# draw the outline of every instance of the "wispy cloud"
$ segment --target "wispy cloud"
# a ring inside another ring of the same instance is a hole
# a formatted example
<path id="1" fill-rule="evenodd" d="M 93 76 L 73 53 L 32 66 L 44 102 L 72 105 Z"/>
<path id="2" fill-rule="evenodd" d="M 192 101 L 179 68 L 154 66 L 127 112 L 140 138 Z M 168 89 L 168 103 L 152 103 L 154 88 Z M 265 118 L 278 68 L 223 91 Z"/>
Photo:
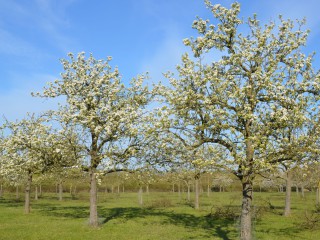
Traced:
<path id="1" fill-rule="evenodd" d="M 30 56 L 30 54 L 36 52 L 36 50 L 33 45 L 23 39 L 16 36 L 12 33 L 4 29 L 0 29 L 0 43 L 1 41 L 0 48 L 0 54 L 5 54 L 17 56 Z"/>
<path id="2" fill-rule="evenodd" d="M 1 116 L 4 115 L 10 120 L 19 119 L 25 116 L 27 112 L 39 112 L 50 109 L 55 108 L 57 100 L 51 101 L 31 97 L 31 91 L 40 91 L 47 81 L 51 81 L 57 77 L 49 74 L 56 74 L 55 66 L 59 65 L 58 58 L 67 51 L 68 48 L 74 45 L 73 41 L 66 32 L 69 25 L 67 14 L 68 9 L 73 2 L 69 0 L 64 1 L 42 0 L 19 1 L 15 0 L 10 1 L 0 0 L 0 60 L 7 66 L 1 66 L 2 78 L 0 79 L 1 89 L 0 100 L 1 104 L 0 109 L 0 124 L 2 120 Z M 47 64 L 54 60 L 54 64 Z M 50 65 L 50 70 L 47 69 Z"/>
<path id="3" fill-rule="evenodd" d="M 23 55 L 27 51 L 36 51 L 36 49 L 41 49 L 41 45 L 48 44 L 57 49 L 64 52 L 74 44 L 74 40 L 69 37 L 67 30 L 70 25 L 67 15 L 67 11 L 74 0 L 59 1 L 47 0 L 36 0 L 25 2 L 12 0 L 12 1 L 0 1 L 0 39 L 3 46 L 0 48 L 6 48 L 8 53 L 8 51 Z M 42 36 L 42 43 L 36 38 L 37 34 Z"/>
<path id="4" fill-rule="evenodd" d="M 49 75 L 34 74 L 27 77 L 25 77 L 18 75 L 12 76 L 13 81 L 17 80 L 15 87 L 0 94 L 0 102 L 2 103 L 0 109 L 0 125 L 3 121 L 3 115 L 10 121 L 23 118 L 28 113 L 39 113 L 48 110 L 52 109 L 56 109 L 57 105 L 58 99 L 53 99 L 45 100 L 47 99 L 36 98 L 31 96 L 31 92 L 42 92 L 43 87 L 45 84 L 45 82 L 52 81 L 57 77 Z M 21 82 L 21 79 L 25 79 L 25 81 Z"/>
<path id="5" fill-rule="evenodd" d="M 166 36 L 164 40 L 157 49 L 154 49 L 153 54 L 146 59 L 142 62 L 142 66 L 140 72 L 149 72 L 151 77 L 152 81 L 157 82 L 164 80 L 163 73 L 170 71 L 174 71 L 176 65 L 180 62 L 181 56 L 186 50 L 182 42 L 181 36 L 173 33 Z"/>
<path id="6" fill-rule="evenodd" d="M 57 1 L 49 0 L 35 0 L 35 4 L 36 8 L 39 12 L 38 12 L 36 17 L 38 21 L 39 26 L 50 38 L 51 43 L 54 43 L 61 50 L 65 52 L 69 51 L 70 47 L 74 44 L 74 39 L 67 35 L 67 30 L 69 26 L 70 28 L 70 23 L 67 16 L 67 11 L 71 5 L 76 1 L 74 0 Z"/>

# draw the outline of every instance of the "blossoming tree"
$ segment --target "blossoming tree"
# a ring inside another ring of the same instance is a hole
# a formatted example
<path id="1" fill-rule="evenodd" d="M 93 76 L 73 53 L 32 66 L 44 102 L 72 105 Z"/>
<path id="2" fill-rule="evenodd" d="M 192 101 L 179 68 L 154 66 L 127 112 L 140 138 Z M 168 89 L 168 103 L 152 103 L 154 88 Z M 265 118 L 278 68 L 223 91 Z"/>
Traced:
<path id="1" fill-rule="evenodd" d="M 241 4 L 233 3 L 230 9 L 217 5 L 213 5 L 207 0 L 206 4 L 213 14 L 217 22 L 216 25 L 210 24 L 208 20 L 198 19 L 193 22 L 193 28 L 197 30 L 200 36 L 183 40 L 186 46 L 190 46 L 196 59 L 190 58 L 186 53 L 182 58 L 182 64 L 176 67 L 180 77 L 176 78 L 173 74 L 166 74 L 170 81 L 170 87 L 159 87 L 166 100 L 166 112 L 173 117 L 168 117 L 164 124 L 170 127 L 177 136 L 194 148 L 205 144 L 220 145 L 227 151 L 227 156 L 224 160 L 224 168 L 234 173 L 242 183 L 241 239 L 251 239 L 251 209 L 253 181 L 257 173 L 271 168 L 284 161 L 296 161 L 295 157 L 290 159 L 274 141 L 278 140 L 272 137 L 275 132 L 288 128 L 294 118 L 296 123 L 303 123 L 307 118 L 304 110 L 318 105 L 317 98 L 320 89 L 319 74 L 313 70 L 312 63 L 313 56 L 307 56 L 300 50 L 306 43 L 308 32 L 301 30 L 305 21 L 298 21 L 296 28 L 291 20 L 285 20 L 280 16 L 278 29 L 274 22 L 262 26 L 255 15 L 244 22 L 239 16 Z M 208 63 L 208 54 L 213 48 L 222 55 L 221 59 Z M 310 146 L 295 147 L 292 153 L 310 150 Z"/>
<path id="2" fill-rule="evenodd" d="M 43 93 L 35 94 L 44 97 L 55 97 L 62 96 L 66 97 L 66 105 L 61 107 L 56 113 L 59 115 L 60 120 L 75 128 L 81 137 L 80 145 L 83 146 L 86 162 L 83 162 L 83 169 L 89 172 L 90 178 L 90 216 L 89 225 L 98 227 L 97 198 L 97 172 L 101 173 L 104 169 L 108 172 L 117 171 L 116 167 L 124 166 L 126 162 L 138 149 L 142 139 L 142 130 L 140 127 L 144 113 L 143 108 L 148 103 L 149 97 L 148 89 L 143 84 L 144 76 L 140 76 L 132 80 L 128 88 L 121 82 L 121 78 L 117 67 L 113 71 L 109 63 L 111 59 L 110 57 L 106 60 L 97 60 L 91 55 L 86 59 L 84 53 L 80 53 L 76 56 L 69 54 L 70 61 L 64 59 L 61 61 L 65 71 L 61 75 L 61 80 L 57 80 L 44 89 Z"/>
<path id="3" fill-rule="evenodd" d="M 2 143 L 4 154 L 1 163 L 1 174 L 11 180 L 23 178 L 26 184 L 25 191 L 25 213 L 30 213 L 30 195 L 32 180 L 34 174 L 40 174 L 46 171 L 56 164 L 60 158 L 68 155 L 61 155 L 61 149 L 66 147 L 63 145 L 59 145 L 56 141 L 56 136 L 51 131 L 51 127 L 45 124 L 44 125 L 45 119 L 41 117 L 35 117 L 34 114 L 20 121 L 12 122 L 7 121 L 4 126 L 8 134 L 4 139 Z"/>

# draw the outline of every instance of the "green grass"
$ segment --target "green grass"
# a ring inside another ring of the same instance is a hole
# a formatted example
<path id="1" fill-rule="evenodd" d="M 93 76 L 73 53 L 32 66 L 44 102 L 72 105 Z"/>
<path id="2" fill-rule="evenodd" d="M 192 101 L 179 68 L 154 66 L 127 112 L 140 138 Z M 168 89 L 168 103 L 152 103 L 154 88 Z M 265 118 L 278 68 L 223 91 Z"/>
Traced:
<path id="1" fill-rule="evenodd" d="M 187 202 L 184 194 L 180 199 L 177 193 L 151 193 L 144 196 L 144 207 L 140 207 L 137 203 L 137 193 L 127 193 L 118 195 L 99 193 L 99 220 L 101 224 L 99 228 L 93 229 L 88 226 L 89 205 L 86 193 L 79 194 L 78 199 L 72 200 L 66 193 L 64 201 L 59 202 L 54 195 L 46 194 L 37 201 L 32 201 L 32 213 L 27 215 L 23 213 L 23 202 L 16 202 L 12 196 L 6 195 L 0 202 L 0 240 L 13 239 L 49 239 L 89 239 L 118 239 L 200 239 L 238 239 L 239 223 L 239 215 L 241 200 L 241 193 L 212 193 L 209 198 L 204 194 L 201 198 L 201 209 L 197 211 L 192 208 L 192 204 Z M 319 226 L 315 225 L 312 230 L 305 227 L 306 219 L 305 215 L 306 211 L 310 216 L 315 206 L 314 193 L 307 193 L 304 199 L 293 194 L 292 205 L 292 216 L 286 218 L 282 216 L 284 204 L 284 193 L 254 193 L 254 208 L 256 213 L 254 217 L 254 239 L 278 240 L 287 239 L 317 239 L 320 235 Z"/>

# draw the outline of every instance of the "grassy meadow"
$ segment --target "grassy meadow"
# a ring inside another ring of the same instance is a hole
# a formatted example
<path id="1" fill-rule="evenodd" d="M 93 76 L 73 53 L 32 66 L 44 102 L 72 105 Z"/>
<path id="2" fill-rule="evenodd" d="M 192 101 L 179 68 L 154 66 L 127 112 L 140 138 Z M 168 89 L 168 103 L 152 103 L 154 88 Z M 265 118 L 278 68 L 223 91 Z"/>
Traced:
<path id="1" fill-rule="evenodd" d="M 58 201 L 56 194 L 44 193 L 38 201 L 32 200 L 32 211 L 29 215 L 23 214 L 23 199 L 16 200 L 14 194 L 7 193 L 0 201 L 0 240 L 6 240 L 19 239 L 23 240 L 50 239 L 76 240 L 81 239 L 95 240 L 104 239 L 135 239 L 139 240 L 160 239 L 238 239 L 239 233 L 239 215 L 241 200 L 241 192 L 212 192 L 209 197 L 204 192 L 200 198 L 201 210 L 195 210 L 192 206 L 192 202 L 187 202 L 185 194 L 152 192 L 148 194 L 144 193 L 144 207 L 139 206 L 137 193 L 123 193 L 119 194 L 99 193 L 99 218 L 101 225 L 96 230 L 87 226 L 89 210 L 88 193 L 82 192 L 72 199 L 69 194 L 65 193 L 63 201 Z M 302 239 L 320 239 L 319 208 L 316 212 L 315 201 L 315 194 L 310 192 L 306 193 L 304 198 L 299 195 L 292 193 L 292 215 L 287 218 L 282 216 L 285 194 L 276 192 L 272 193 L 254 193 L 254 238 L 267 240 Z"/>

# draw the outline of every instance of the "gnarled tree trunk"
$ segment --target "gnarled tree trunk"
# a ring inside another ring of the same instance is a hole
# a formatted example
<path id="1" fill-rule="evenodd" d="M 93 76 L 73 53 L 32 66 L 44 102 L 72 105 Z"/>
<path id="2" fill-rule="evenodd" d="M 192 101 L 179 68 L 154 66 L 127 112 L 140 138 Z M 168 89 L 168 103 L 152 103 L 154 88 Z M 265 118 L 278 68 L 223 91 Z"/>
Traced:
<path id="1" fill-rule="evenodd" d="M 247 180 L 242 182 L 243 194 L 242 204 L 241 219 L 241 229 L 240 234 L 241 240 L 251 240 L 252 230 L 251 210 L 252 198 L 252 182 L 251 180 Z"/>

